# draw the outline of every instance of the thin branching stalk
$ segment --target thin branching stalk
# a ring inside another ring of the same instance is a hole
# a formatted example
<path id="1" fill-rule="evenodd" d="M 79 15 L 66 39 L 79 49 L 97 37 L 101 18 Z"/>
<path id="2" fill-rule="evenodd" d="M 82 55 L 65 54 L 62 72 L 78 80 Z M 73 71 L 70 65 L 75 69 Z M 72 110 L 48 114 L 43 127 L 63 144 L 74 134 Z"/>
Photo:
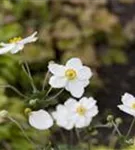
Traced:
<path id="1" fill-rule="evenodd" d="M 35 93 L 37 92 L 37 89 L 34 83 L 33 79 L 31 75 L 30 70 L 26 61 L 25 65 L 26 66 L 22 65 L 22 68 L 25 73 L 29 79 L 30 81 L 31 87 L 32 85 L 33 93 Z"/>
<path id="2" fill-rule="evenodd" d="M 51 100 L 57 98 L 64 90 L 65 89 L 61 89 L 57 94 L 49 98 L 48 100 Z"/>
<path id="3" fill-rule="evenodd" d="M 44 91 L 46 84 L 49 74 L 49 71 L 47 71 L 47 72 L 44 79 L 42 87 L 42 91 Z"/>
<path id="4" fill-rule="evenodd" d="M 23 60 L 24 64 L 22 64 L 22 67 L 24 71 L 27 75 L 30 81 L 31 85 L 33 89 L 33 93 L 36 93 L 37 91 L 37 89 L 34 83 L 34 81 L 31 74 L 29 66 L 25 58 L 23 56 L 22 60 Z M 21 51 L 22 55 L 22 57 L 24 53 L 25 52 Z M 25 67 L 24 68 L 24 66 L 25 66 Z"/>
<path id="5" fill-rule="evenodd" d="M 120 137 L 122 136 L 122 135 L 119 129 L 118 130 L 118 126 L 114 123 L 116 122 L 112 121 L 112 124 Z"/>
<path id="6" fill-rule="evenodd" d="M 135 123 L 135 116 L 132 121 L 130 126 L 126 135 L 126 139 L 130 134 L 132 129 Z"/>
<path id="7" fill-rule="evenodd" d="M 21 131 L 23 135 L 27 140 L 29 142 L 34 146 L 35 149 L 37 146 L 27 135 L 21 125 L 13 118 L 9 116 L 7 118 L 12 122 L 16 124 Z"/>
<path id="8" fill-rule="evenodd" d="M 17 89 L 13 86 L 11 85 L 7 85 L 9 84 L 5 85 L 0 85 L 0 88 L 9 88 L 13 90 L 15 92 L 20 96 L 24 98 L 29 98 L 27 96 L 22 93 Z"/>
<path id="9" fill-rule="evenodd" d="M 81 139 L 79 131 L 76 127 L 75 129 L 75 132 L 79 143 L 80 141 L 81 143 Z"/>
<path id="10" fill-rule="evenodd" d="M 109 128 L 111 127 L 107 124 L 98 124 L 100 125 L 96 125 L 93 127 L 98 128 Z"/>
<path id="11" fill-rule="evenodd" d="M 45 96 L 46 98 L 52 90 L 54 88 L 50 87 Z"/>

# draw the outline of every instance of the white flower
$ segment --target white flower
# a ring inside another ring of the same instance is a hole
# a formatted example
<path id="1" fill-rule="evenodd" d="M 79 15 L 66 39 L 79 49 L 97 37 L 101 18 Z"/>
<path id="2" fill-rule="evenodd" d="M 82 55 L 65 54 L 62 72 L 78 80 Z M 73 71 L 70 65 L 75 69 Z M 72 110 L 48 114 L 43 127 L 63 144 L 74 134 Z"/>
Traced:
<path id="1" fill-rule="evenodd" d="M 34 32 L 34 33 L 26 38 L 22 39 L 21 37 L 16 37 L 12 39 L 9 40 L 9 43 L 2 43 L 4 42 L 0 43 L 0 46 L 2 46 L 2 48 L 0 48 L 0 55 L 3 54 L 7 53 L 8 52 L 12 52 L 10 53 L 14 54 L 20 51 L 24 48 L 24 45 L 29 43 L 34 42 L 37 40 L 37 37 L 35 37 L 37 33 L 38 32 Z"/>
<path id="2" fill-rule="evenodd" d="M 135 117 L 135 97 L 132 95 L 128 93 L 125 93 L 122 97 L 121 101 L 122 101 L 123 104 L 122 105 L 118 105 L 118 108 L 123 111 Z"/>
<path id="3" fill-rule="evenodd" d="M 50 72 L 54 75 L 50 78 L 49 84 L 53 87 L 56 88 L 64 88 L 72 94 L 72 96 L 79 98 L 82 96 L 84 92 L 84 88 L 89 85 L 89 80 L 92 76 L 92 73 L 89 67 L 83 66 L 81 60 L 77 58 L 72 58 L 67 62 L 65 66 L 56 64 L 54 63 L 50 63 L 48 67 Z"/>
<path id="4" fill-rule="evenodd" d="M 50 114 L 46 111 L 41 109 L 42 110 L 34 111 L 30 112 L 29 115 L 29 122 L 31 126 L 35 128 L 40 130 L 44 130 L 50 128 L 53 124 L 53 120 Z"/>
<path id="5" fill-rule="evenodd" d="M 92 97 L 88 98 L 84 97 L 78 101 L 75 101 L 77 100 L 71 98 L 67 100 L 64 104 L 65 105 L 58 105 L 56 111 L 52 113 L 53 116 L 56 121 L 57 125 L 69 130 L 73 128 L 73 127 L 80 128 L 81 128 L 89 126 L 90 122 L 91 122 L 93 117 L 98 114 L 98 107 L 96 106 L 96 102 Z"/>
<path id="6" fill-rule="evenodd" d="M 72 129 L 74 126 L 74 122 L 71 118 L 72 115 L 64 105 L 59 105 L 56 107 L 56 111 L 51 113 L 53 114 L 52 115 L 56 121 L 56 124 L 59 126 L 64 128 L 68 130 Z"/>

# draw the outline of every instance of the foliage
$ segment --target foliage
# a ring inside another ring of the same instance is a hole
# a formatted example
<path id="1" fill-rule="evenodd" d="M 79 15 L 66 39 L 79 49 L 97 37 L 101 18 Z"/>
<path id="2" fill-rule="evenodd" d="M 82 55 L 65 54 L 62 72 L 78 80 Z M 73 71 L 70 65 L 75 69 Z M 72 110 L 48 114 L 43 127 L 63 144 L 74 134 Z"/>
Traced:
<path id="1" fill-rule="evenodd" d="M 82 1 L 82 0 L 75 1 L 71 0 L 67 1 L 57 1 L 49 0 L 51 1 L 41 0 L 37 1 L 33 0 L 2 0 L 0 6 L 0 41 L 6 41 L 14 36 L 27 35 L 35 30 L 39 30 L 39 40 L 38 44 L 31 45 L 27 46 L 24 53 L 25 57 L 30 64 L 30 67 L 34 76 L 34 80 L 38 88 L 42 88 L 41 83 L 44 78 L 45 73 L 47 69 L 46 67 L 49 60 L 56 60 L 60 62 L 64 62 L 69 58 L 73 56 L 79 57 L 86 64 L 92 67 L 95 73 L 95 76 L 92 81 L 92 89 L 89 87 L 86 94 L 92 93 L 94 95 L 100 88 L 104 88 L 104 83 L 97 71 L 98 68 L 104 66 L 109 66 L 117 64 L 125 65 L 129 62 L 124 48 L 128 42 L 132 42 L 134 39 L 134 19 L 123 27 L 120 22 L 119 17 L 107 8 L 107 0 L 100 1 L 86 0 Z M 29 82 L 23 71 L 21 71 L 21 64 L 22 58 L 18 55 L 13 56 L 9 55 L 4 56 L 0 56 L 0 84 L 9 84 L 13 85 L 26 94 L 29 95 L 32 90 L 28 87 Z M 4 120 L 0 120 L 1 124 L 0 128 L 0 132 L 1 150 L 10 149 L 18 150 L 31 149 L 30 145 L 22 136 L 16 126 L 11 123 L 6 125 Z M 24 110 L 23 99 L 18 96 L 9 89 L 5 88 L 0 90 L 0 108 L 9 110 L 15 118 L 23 123 L 27 116 L 22 116 Z M 49 131 L 46 133 L 41 133 L 38 137 L 35 131 L 31 130 L 27 124 L 24 124 L 24 128 L 28 131 L 30 137 L 37 141 L 42 143 L 45 136 L 47 140 L 50 136 Z M 105 147 L 99 146 L 94 149 L 109 149 Z M 65 145 L 61 145 L 61 149 L 65 149 Z M 82 148 L 83 150 L 86 144 L 82 144 Z M 123 3 L 127 0 L 121 0 L 120 3 Z M 18 59 L 21 62 L 18 64 Z M 128 1 L 127 5 L 129 5 Z"/>

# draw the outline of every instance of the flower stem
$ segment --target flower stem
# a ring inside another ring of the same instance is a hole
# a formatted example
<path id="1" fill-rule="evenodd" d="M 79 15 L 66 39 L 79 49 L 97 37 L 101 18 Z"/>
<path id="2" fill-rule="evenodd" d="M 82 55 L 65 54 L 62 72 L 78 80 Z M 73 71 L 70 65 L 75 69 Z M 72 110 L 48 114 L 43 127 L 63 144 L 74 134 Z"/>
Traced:
<path id="1" fill-rule="evenodd" d="M 135 116 L 132 121 L 128 131 L 126 137 L 127 138 L 130 134 L 135 122 Z"/>
<path id="2" fill-rule="evenodd" d="M 36 87 L 33 80 L 29 67 L 26 61 L 24 60 L 25 67 L 23 64 L 22 67 L 24 72 L 25 72 L 29 79 L 32 87 L 33 89 L 33 93 L 36 93 L 37 91 Z"/>
<path id="3" fill-rule="evenodd" d="M 48 100 L 50 100 L 54 99 L 60 95 L 64 90 L 65 89 L 61 89 L 57 94 L 49 98 Z"/>
<path id="4" fill-rule="evenodd" d="M 76 134 L 79 144 L 81 140 L 81 139 L 79 131 L 76 127 L 75 130 Z"/>
<path id="5" fill-rule="evenodd" d="M 43 92 L 44 90 L 46 85 L 47 79 L 49 75 L 49 71 L 47 71 L 47 72 L 44 79 L 42 89 Z"/>
<path id="6" fill-rule="evenodd" d="M 24 98 L 29 98 L 26 96 L 13 86 L 11 85 L 0 85 L 0 88 L 9 88 L 13 90 L 15 92 L 20 96 Z"/>
<path id="7" fill-rule="evenodd" d="M 45 96 L 45 97 L 49 95 L 49 94 L 52 90 L 54 88 L 50 87 Z"/>
<path id="8" fill-rule="evenodd" d="M 24 130 L 21 126 L 16 120 L 9 116 L 8 115 L 8 119 L 12 122 L 15 123 L 22 132 L 24 136 L 28 141 L 29 142 L 36 148 L 37 147 L 35 143 L 28 137 Z"/>
<path id="9" fill-rule="evenodd" d="M 114 121 L 112 121 L 112 126 L 113 124 L 114 128 L 117 132 L 120 137 L 123 135 L 121 133 Z"/>

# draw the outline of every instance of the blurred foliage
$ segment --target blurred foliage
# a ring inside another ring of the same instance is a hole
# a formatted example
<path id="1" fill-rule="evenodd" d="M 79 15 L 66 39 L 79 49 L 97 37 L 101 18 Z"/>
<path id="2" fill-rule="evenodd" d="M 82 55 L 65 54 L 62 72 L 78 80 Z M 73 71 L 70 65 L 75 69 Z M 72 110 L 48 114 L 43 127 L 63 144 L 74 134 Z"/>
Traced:
<path id="1" fill-rule="evenodd" d="M 29 63 L 34 76 L 34 80 L 38 88 L 40 88 L 47 68 L 48 61 L 53 59 L 59 62 L 64 63 L 68 58 L 76 56 L 80 58 L 88 66 L 92 67 L 94 74 L 90 87 L 86 92 L 88 95 L 93 94 L 101 88 L 103 88 L 104 84 L 102 80 L 97 73 L 96 69 L 102 66 L 109 66 L 115 64 L 119 64 L 123 65 L 129 62 L 124 48 L 128 42 L 134 41 L 135 35 L 135 20 L 133 19 L 127 23 L 124 27 L 121 25 L 119 17 L 107 8 L 108 1 L 106 0 L 55 0 L 1 0 L 0 9 L 0 40 L 5 42 L 15 36 L 26 36 L 37 30 L 39 34 L 39 39 L 37 43 L 28 45 L 25 49 L 23 54 Z M 21 69 L 21 63 L 23 59 L 19 54 L 12 56 L 9 54 L 4 56 L 0 56 L 0 84 L 10 84 L 16 87 L 24 93 L 28 95 L 31 91 L 31 87 L 29 86 L 29 81 Z M 30 137 L 38 143 L 44 143 L 45 139 L 50 136 L 48 132 L 37 132 L 29 127 L 25 122 L 27 118 L 22 115 L 24 110 L 24 104 L 22 99 L 9 89 L 2 89 L 0 91 L 0 108 L 9 110 L 13 116 L 18 120 L 21 121 L 24 127 L 28 132 Z M 6 124 L 6 120 L 0 120 L 1 124 L 0 129 L 0 150 L 27 150 L 32 149 L 27 141 L 22 136 L 18 128 L 11 123 Z M 121 4 L 128 5 L 134 2 L 133 0 L 118 0 L 117 2 Z M 102 150 L 110 149 L 101 146 L 91 149 Z M 91 88 L 91 93 L 89 92 Z"/>

